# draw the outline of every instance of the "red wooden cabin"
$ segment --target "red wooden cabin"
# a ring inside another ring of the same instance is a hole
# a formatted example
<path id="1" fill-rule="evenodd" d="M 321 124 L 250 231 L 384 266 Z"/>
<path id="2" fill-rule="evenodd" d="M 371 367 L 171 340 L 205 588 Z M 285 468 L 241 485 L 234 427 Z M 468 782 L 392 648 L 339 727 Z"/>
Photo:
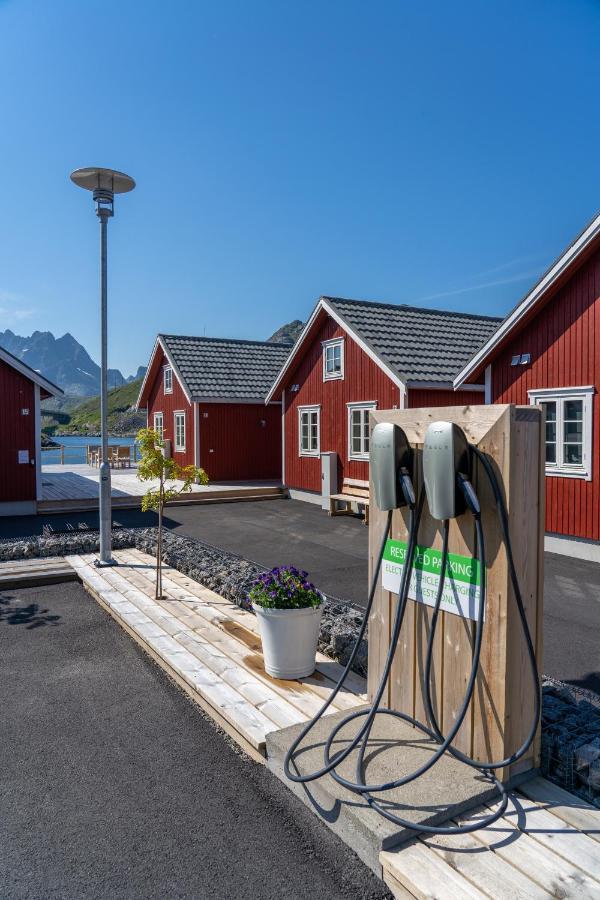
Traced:
<path id="1" fill-rule="evenodd" d="M 62 396 L 63 391 L 58 387 L 4 349 L 0 349 L 0 515 L 28 515 L 37 513 L 37 500 L 42 498 L 41 461 L 41 420 L 40 401 L 53 396 Z"/>
<path id="2" fill-rule="evenodd" d="M 147 408 L 148 425 L 158 431 L 169 444 L 170 451 L 181 465 L 194 465 L 204 468 L 212 481 L 281 479 L 281 408 L 278 402 L 264 403 L 266 392 L 289 354 L 290 346 L 265 342 L 186 336 L 158 335 L 137 403 L 138 409 Z"/>
<path id="3" fill-rule="evenodd" d="M 546 411 L 546 549 L 600 562 L 600 218 L 599 214 L 564 252 L 508 316 L 480 350 L 475 353 L 456 378 L 455 385 L 461 389 L 485 378 L 487 403 L 541 404 Z"/>
<path id="4" fill-rule="evenodd" d="M 322 454 L 334 454 L 338 468 L 329 492 L 338 493 L 345 478 L 367 481 L 368 475 L 369 435 L 368 429 L 369 410 L 373 408 L 397 408 L 484 403 L 484 384 L 470 384 L 457 395 L 453 388 L 453 379 L 464 363 L 498 326 L 500 319 L 398 305 L 322 297 L 268 393 L 267 402 L 282 400 L 283 420 L 283 480 L 292 497 L 324 503 L 322 492 Z"/>

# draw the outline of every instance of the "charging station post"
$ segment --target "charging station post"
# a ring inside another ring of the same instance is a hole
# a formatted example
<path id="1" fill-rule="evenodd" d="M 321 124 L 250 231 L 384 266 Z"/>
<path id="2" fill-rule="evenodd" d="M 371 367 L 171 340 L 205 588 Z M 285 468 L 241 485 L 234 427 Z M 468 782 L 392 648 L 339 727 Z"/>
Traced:
<path id="1" fill-rule="evenodd" d="M 413 483 L 418 493 L 423 485 L 423 445 L 428 425 L 441 420 L 458 425 L 472 444 L 485 454 L 492 466 L 504 498 L 512 540 L 514 563 L 539 668 L 542 650 L 544 502 L 544 452 L 542 410 L 506 405 L 372 411 L 371 427 L 380 422 L 400 425 L 414 451 Z M 481 506 L 481 521 L 486 541 L 487 606 L 480 665 L 473 700 L 452 746 L 476 760 L 505 759 L 521 744 L 529 728 L 535 696 L 493 490 L 480 463 L 473 459 L 472 481 Z M 432 708 L 442 732 L 449 733 L 463 700 L 472 661 L 479 582 L 476 531 L 472 514 L 466 512 L 449 521 L 449 568 L 434 646 L 431 682 Z M 427 723 L 423 689 L 426 648 L 430 631 L 441 557 L 442 523 L 432 517 L 427 505 L 423 512 L 404 624 L 383 702 L 388 707 Z M 378 685 L 390 643 L 390 632 L 408 537 L 408 511 L 405 507 L 394 510 L 391 531 L 369 621 L 369 699 Z M 372 503 L 369 542 L 369 560 L 372 573 L 387 522 L 387 514 Z M 519 761 L 497 774 L 504 782 L 539 766 L 539 735 Z"/>

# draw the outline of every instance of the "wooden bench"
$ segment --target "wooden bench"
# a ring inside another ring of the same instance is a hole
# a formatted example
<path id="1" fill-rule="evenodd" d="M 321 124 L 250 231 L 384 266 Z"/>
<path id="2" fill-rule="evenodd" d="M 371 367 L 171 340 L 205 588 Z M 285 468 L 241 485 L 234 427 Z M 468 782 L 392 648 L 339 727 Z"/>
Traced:
<path id="1" fill-rule="evenodd" d="M 355 504 L 364 506 L 364 524 L 368 524 L 369 518 L 369 482 L 357 479 L 346 478 L 343 480 L 342 493 L 330 495 L 329 502 L 329 516 L 353 514 L 352 504 Z M 338 508 L 338 504 L 343 504 L 343 509 Z"/>

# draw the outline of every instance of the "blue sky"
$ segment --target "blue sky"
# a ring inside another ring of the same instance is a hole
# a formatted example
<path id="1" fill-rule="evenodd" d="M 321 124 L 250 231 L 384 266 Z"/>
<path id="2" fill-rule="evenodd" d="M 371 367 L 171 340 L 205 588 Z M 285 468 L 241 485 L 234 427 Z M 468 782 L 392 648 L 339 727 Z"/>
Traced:
<path id="1" fill-rule="evenodd" d="M 0 0 L 0 107 L 3 159 L 0 210 L 0 327 L 27 334 L 34 330 L 71 331 L 98 359 L 98 229 L 90 196 L 72 186 L 67 177 L 76 166 L 101 165 L 119 168 L 136 178 L 138 189 L 118 201 L 109 234 L 110 363 L 128 373 L 146 361 L 157 331 L 263 339 L 285 321 L 306 317 L 320 293 L 503 315 L 600 207 L 598 84 L 600 4 L 597 0 L 530 0 L 518 2 L 335 2 L 128 0 Z"/>

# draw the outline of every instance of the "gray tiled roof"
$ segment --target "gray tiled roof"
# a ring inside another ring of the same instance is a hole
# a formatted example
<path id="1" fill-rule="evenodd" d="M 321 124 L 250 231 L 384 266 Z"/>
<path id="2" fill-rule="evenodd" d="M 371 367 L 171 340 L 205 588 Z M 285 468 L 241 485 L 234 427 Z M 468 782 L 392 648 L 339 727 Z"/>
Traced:
<path id="1" fill-rule="evenodd" d="M 200 337 L 167 335 L 158 335 L 167 350 L 182 382 L 192 399 L 211 398 L 250 400 L 262 402 L 291 350 L 291 345 L 254 341 Z"/>
<path id="2" fill-rule="evenodd" d="M 366 301 L 324 297 L 322 299 L 334 309 L 348 325 L 404 382 L 450 383 L 467 362 L 499 326 L 501 318 Z"/>

